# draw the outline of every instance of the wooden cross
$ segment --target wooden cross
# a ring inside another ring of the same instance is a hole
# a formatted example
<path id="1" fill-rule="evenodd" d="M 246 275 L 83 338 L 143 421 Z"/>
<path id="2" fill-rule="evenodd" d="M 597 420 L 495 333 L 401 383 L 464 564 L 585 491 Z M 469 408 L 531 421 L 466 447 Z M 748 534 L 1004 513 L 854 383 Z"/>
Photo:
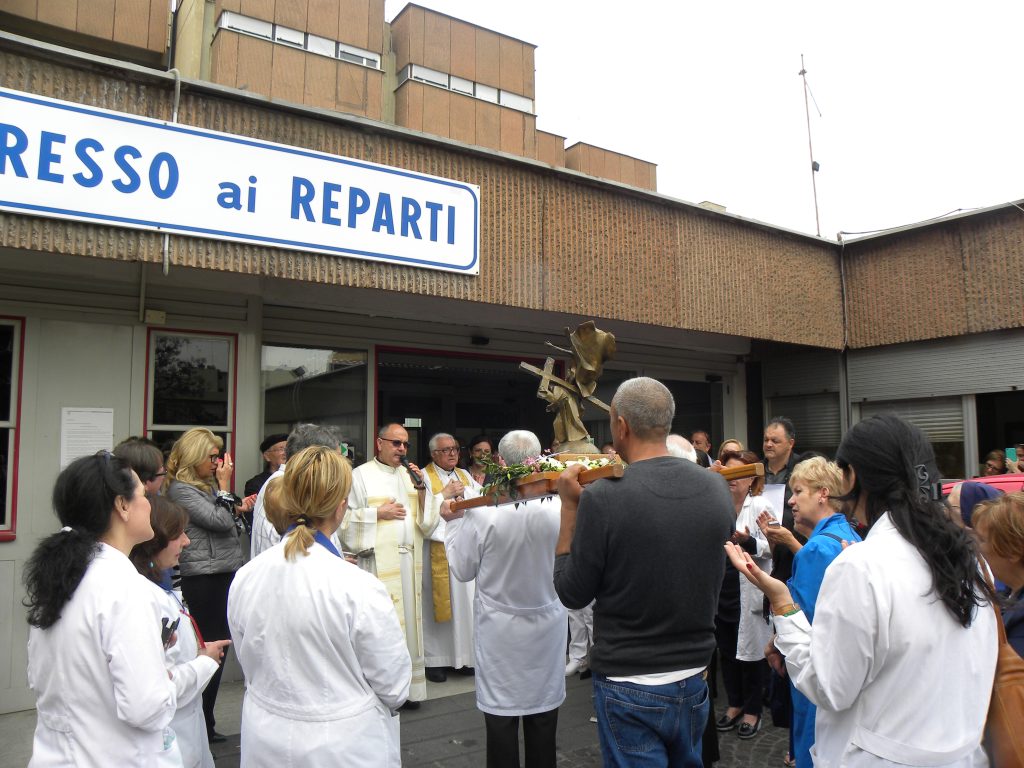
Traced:
<path id="1" fill-rule="evenodd" d="M 583 396 L 578 387 L 553 373 L 554 359 L 548 356 L 543 370 L 524 362 L 519 363 L 521 368 L 540 378 L 538 391 L 552 391 L 552 386 L 558 386 L 568 391 L 578 397 L 592 403 L 607 412 L 610 410 L 609 406 L 599 399 L 593 396 Z"/>

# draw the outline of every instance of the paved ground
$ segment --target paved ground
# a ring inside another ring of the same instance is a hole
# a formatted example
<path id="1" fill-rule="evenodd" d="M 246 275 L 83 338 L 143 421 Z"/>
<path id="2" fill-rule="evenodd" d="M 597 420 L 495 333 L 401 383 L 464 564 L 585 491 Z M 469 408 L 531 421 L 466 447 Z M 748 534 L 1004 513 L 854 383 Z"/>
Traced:
<path id="1" fill-rule="evenodd" d="M 472 679 L 452 676 L 447 684 L 427 686 L 432 699 L 424 703 L 419 711 L 402 713 L 402 742 L 403 764 L 406 768 L 479 768 L 485 764 L 485 742 L 483 718 L 475 706 Z M 596 726 L 588 721 L 591 715 L 590 682 L 573 678 L 567 681 L 567 700 L 560 709 L 558 731 L 558 765 L 562 768 L 581 768 L 601 765 Z M 717 768 L 779 768 L 785 755 L 788 732 L 766 725 L 755 739 L 740 741 L 733 732 L 724 734 L 720 740 L 721 760 Z M 239 725 L 243 689 L 240 683 L 222 684 L 218 702 L 218 730 L 230 737 L 226 743 L 215 745 L 214 753 L 218 768 L 234 768 L 239 765 Z M 0 768 L 25 768 L 30 755 L 36 713 L 28 711 L 0 717 Z"/>

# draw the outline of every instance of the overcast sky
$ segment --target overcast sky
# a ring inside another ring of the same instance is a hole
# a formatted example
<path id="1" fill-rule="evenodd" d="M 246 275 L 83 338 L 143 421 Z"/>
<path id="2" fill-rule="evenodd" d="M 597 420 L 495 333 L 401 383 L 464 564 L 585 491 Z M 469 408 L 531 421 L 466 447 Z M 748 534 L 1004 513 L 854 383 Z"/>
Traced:
<path id="1" fill-rule="evenodd" d="M 418 0 L 419 4 L 535 44 L 537 128 L 567 137 L 566 147 L 579 140 L 657 163 L 658 192 L 693 203 L 709 200 L 726 206 L 731 213 L 814 234 L 815 224 L 800 57 L 804 53 L 810 88 L 822 115 L 810 104 L 822 236 L 900 226 L 945 214 L 1024 198 L 1024 2 L 918 2 L 862 0 L 858 3 L 631 0 Z M 389 22 L 405 4 L 405 0 L 385 0 Z"/>

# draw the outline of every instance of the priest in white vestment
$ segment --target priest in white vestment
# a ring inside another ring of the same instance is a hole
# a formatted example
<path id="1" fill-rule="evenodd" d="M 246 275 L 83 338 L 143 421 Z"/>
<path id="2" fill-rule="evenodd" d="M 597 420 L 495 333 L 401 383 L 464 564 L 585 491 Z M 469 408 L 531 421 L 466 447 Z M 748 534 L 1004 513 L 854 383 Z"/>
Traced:
<path id="1" fill-rule="evenodd" d="M 474 667 L 473 640 L 473 609 L 474 581 L 461 582 L 452 577 L 445 552 L 446 521 L 440 519 L 424 550 L 423 587 L 423 625 L 426 677 L 430 682 L 444 682 L 447 676 L 446 668 L 463 669 L 466 674 Z M 461 498 L 476 498 L 481 488 L 466 471 L 458 468 L 459 444 L 455 436 L 440 432 L 431 438 L 429 445 L 432 462 L 423 469 L 427 487 L 426 506 L 430 515 L 438 514 L 443 501 Z"/>
<path id="2" fill-rule="evenodd" d="M 445 502 L 441 513 L 447 522 L 446 545 L 450 568 L 458 580 L 476 579 L 475 614 L 476 690 L 477 707 L 485 714 L 488 768 L 519 765 L 518 722 L 522 717 L 527 766 L 542 768 L 555 765 L 555 733 L 557 725 L 557 709 L 565 698 L 564 656 L 567 639 L 567 613 L 553 586 L 553 558 L 560 525 L 560 502 L 557 496 L 495 507 L 480 507 L 453 513 Z M 505 435 L 499 446 L 500 455 L 511 465 L 541 454 L 540 442 L 532 432 L 517 430 Z"/>
<path id="3" fill-rule="evenodd" d="M 424 506 L 424 490 L 415 488 L 412 478 L 420 475 L 414 464 L 409 471 L 400 464 L 408 450 L 408 433 L 400 424 L 390 423 L 381 428 L 376 439 L 377 456 L 355 469 L 346 513 L 338 533 L 344 549 L 357 554 L 361 567 L 376 574 L 390 594 L 403 629 L 412 663 L 412 681 L 409 696 L 409 706 L 414 707 L 427 698 L 425 673 L 422 619 L 422 595 L 424 538 L 432 533 L 438 522 L 438 510 L 431 511 Z"/>

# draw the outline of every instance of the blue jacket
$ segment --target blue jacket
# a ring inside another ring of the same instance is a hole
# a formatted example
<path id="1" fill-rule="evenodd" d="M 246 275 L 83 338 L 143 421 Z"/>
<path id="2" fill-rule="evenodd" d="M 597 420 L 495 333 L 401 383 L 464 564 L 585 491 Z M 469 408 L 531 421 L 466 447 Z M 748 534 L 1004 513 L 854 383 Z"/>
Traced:
<path id="1" fill-rule="evenodd" d="M 861 541 L 860 537 L 852 528 L 843 513 L 836 513 L 818 522 L 804 547 L 795 555 L 792 575 L 788 582 L 789 589 L 794 601 L 800 606 L 810 622 L 813 622 L 816 600 L 827 568 L 842 551 L 842 543 L 826 534 L 830 534 L 852 543 Z"/>

